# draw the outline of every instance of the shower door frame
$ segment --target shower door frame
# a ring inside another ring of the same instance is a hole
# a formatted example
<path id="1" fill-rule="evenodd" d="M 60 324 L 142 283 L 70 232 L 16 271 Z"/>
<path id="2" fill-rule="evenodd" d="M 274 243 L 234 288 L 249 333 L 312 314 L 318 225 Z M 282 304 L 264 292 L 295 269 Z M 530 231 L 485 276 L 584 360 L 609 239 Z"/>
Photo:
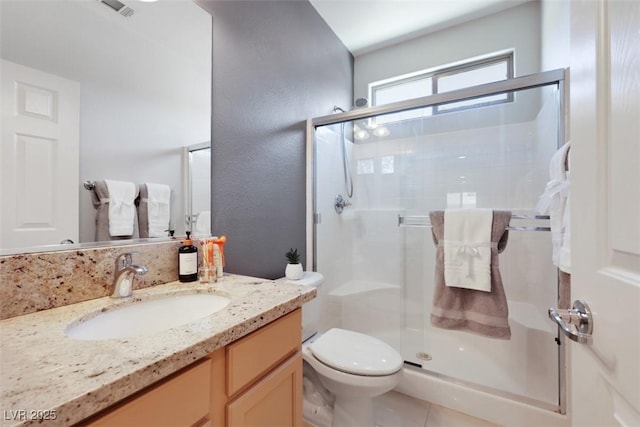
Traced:
<path id="1" fill-rule="evenodd" d="M 566 108 L 568 97 L 565 83 L 569 76 L 569 68 L 552 70 L 471 87 L 373 107 L 364 108 L 312 118 L 306 121 L 306 195 L 306 248 L 307 258 L 312 260 L 312 270 L 317 271 L 317 226 L 321 220 L 316 205 L 315 196 L 317 189 L 317 164 L 315 156 L 315 131 L 317 127 L 364 119 L 384 114 L 400 112 L 413 109 L 429 107 L 440 104 L 469 100 L 506 92 L 518 91 L 557 84 L 558 94 L 558 142 L 566 143 L 565 124 L 567 120 Z M 421 369 L 424 373 L 463 384 L 463 385 L 516 401 L 561 414 L 566 414 L 567 398 L 567 386 L 566 345 L 565 336 L 558 331 L 556 341 L 558 345 L 558 404 L 554 405 L 513 393 L 499 390 L 478 384 L 473 384 L 433 372 Z M 556 300 L 559 302 L 559 293 Z"/>
<path id="2" fill-rule="evenodd" d="M 183 218 L 185 229 L 185 231 L 193 231 L 193 227 L 196 219 L 193 213 L 193 178 L 192 174 L 193 170 L 193 162 L 192 153 L 208 149 L 211 150 L 211 141 L 190 145 L 183 148 L 183 177 L 182 177 L 184 197 Z"/>

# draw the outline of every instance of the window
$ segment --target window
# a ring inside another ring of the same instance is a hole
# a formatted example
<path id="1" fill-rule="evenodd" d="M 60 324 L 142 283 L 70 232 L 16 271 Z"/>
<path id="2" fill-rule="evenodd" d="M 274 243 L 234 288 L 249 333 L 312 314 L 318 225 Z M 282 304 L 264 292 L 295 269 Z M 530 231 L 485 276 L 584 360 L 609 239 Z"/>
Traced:
<path id="1" fill-rule="evenodd" d="M 371 97 L 373 106 L 382 105 L 465 88 L 474 86 L 513 78 L 513 53 L 507 54 L 450 67 L 445 67 L 427 72 L 422 72 L 408 76 L 403 76 L 382 82 L 370 84 Z M 470 100 L 440 105 L 432 107 L 381 116 L 377 118 L 377 123 L 385 123 L 432 115 L 439 113 L 513 101 L 510 94 L 500 94 Z"/>

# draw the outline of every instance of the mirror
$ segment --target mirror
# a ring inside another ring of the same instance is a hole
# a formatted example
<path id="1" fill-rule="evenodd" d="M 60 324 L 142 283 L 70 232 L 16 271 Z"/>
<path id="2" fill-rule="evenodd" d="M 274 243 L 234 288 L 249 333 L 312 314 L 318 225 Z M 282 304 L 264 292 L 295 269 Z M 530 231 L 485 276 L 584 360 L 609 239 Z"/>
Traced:
<path id="1" fill-rule="evenodd" d="M 74 177 L 67 186 L 77 199 L 78 211 L 75 243 L 95 242 L 95 212 L 90 191 L 84 188 L 83 182 L 109 179 L 134 182 L 168 184 L 171 188 L 171 224 L 179 235 L 184 233 L 188 202 L 185 193 L 185 148 L 210 141 L 212 16 L 190 0 L 147 2 L 131 0 L 76 0 L 45 1 L 1 0 L 0 5 L 0 57 L 5 61 L 75 82 L 79 88 L 78 101 L 79 105 L 77 163 L 67 166 L 65 177 Z M 1 177 L 3 184 L 0 202 L 7 209 L 20 211 L 20 196 L 7 197 L 5 182 L 19 189 L 39 191 L 52 184 L 50 176 L 32 177 L 42 171 L 36 169 L 23 174 L 31 178 L 31 187 L 21 185 L 19 175 Z M 24 252 L 20 244 L 7 245 L 1 241 L 2 253 Z M 2 144 L 11 144 L 14 136 L 3 131 Z M 59 240 L 39 244 L 56 250 Z M 23 156 L 27 159 L 31 152 L 25 149 Z"/>

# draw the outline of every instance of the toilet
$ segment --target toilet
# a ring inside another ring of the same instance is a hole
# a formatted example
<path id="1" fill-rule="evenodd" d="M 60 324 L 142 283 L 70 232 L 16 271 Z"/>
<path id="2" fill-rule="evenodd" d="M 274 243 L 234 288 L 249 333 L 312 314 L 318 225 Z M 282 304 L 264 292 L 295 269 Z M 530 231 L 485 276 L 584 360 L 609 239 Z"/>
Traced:
<path id="1" fill-rule="evenodd" d="M 326 408 L 318 405 L 314 411 L 326 419 L 332 419 L 331 425 L 337 427 L 366 427 L 373 426 L 373 412 L 372 399 L 394 388 L 401 380 L 403 361 L 399 353 L 386 343 L 374 337 L 356 332 L 338 328 L 333 328 L 321 334 L 317 333 L 320 316 L 320 293 L 315 299 L 305 304 L 302 309 L 303 327 L 303 337 L 302 354 L 305 365 L 305 406 L 312 400 L 323 400 L 322 395 L 329 391 L 333 399 L 333 417 L 318 412 Z M 322 274 L 315 272 L 304 272 L 302 279 L 288 281 L 296 284 L 319 287 L 324 281 Z M 305 416 L 310 412 L 305 407 Z"/>

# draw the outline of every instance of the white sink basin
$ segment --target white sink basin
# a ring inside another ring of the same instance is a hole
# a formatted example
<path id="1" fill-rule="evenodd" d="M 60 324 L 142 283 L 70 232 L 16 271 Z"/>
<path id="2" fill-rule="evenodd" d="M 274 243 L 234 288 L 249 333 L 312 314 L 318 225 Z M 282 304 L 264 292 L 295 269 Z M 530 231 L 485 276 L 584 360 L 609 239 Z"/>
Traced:
<path id="1" fill-rule="evenodd" d="M 71 323 L 65 330 L 65 335 L 71 338 L 83 340 L 92 340 L 115 339 L 147 334 L 164 330 L 191 322 L 210 315 L 226 307 L 230 301 L 228 297 L 212 294 L 178 294 L 126 304 L 98 314 L 85 316 Z"/>

